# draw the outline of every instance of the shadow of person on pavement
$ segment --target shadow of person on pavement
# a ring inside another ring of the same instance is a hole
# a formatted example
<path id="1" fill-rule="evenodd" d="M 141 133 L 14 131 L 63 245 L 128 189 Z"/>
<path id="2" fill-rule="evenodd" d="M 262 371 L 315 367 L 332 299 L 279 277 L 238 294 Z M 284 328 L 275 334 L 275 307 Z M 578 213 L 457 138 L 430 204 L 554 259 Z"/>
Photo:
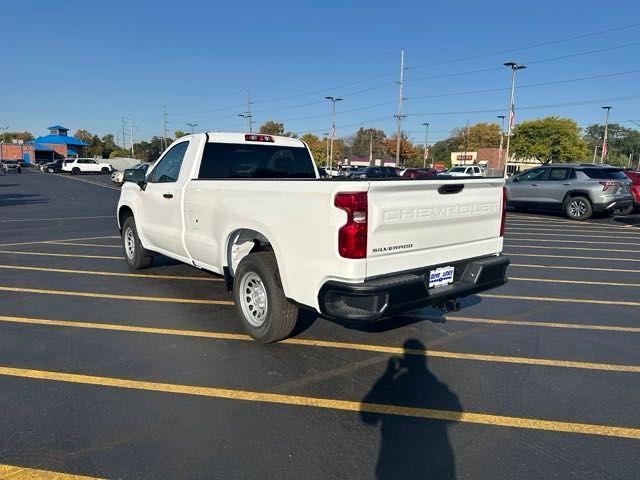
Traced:
<path id="1" fill-rule="evenodd" d="M 381 446 L 376 468 L 376 479 L 455 479 L 454 453 L 449 441 L 447 429 L 449 424 L 459 418 L 458 412 L 462 412 L 462 407 L 457 396 L 443 383 L 438 380 L 427 368 L 427 360 L 424 354 L 425 347 L 418 339 L 410 339 L 404 342 L 404 355 L 400 357 L 393 357 L 389 360 L 386 370 L 363 400 L 360 415 L 363 422 L 372 425 L 381 424 Z M 382 409 L 368 406 L 370 404 L 381 404 L 424 409 L 446 410 L 452 413 L 444 415 L 445 419 L 437 420 L 387 413 L 380 413 Z"/>

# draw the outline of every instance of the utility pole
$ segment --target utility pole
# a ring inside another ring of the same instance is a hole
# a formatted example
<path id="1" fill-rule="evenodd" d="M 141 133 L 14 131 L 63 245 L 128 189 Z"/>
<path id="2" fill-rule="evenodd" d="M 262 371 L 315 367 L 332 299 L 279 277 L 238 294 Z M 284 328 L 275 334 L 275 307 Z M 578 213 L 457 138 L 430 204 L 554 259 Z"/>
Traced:
<path id="1" fill-rule="evenodd" d="M 324 98 L 332 102 L 332 125 L 330 141 L 330 153 L 328 159 L 328 165 L 329 171 L 333 164 L 333 152 L 334 140 L 336 137 L 336 103 L 343 100 L 342 98 L 330 96 L 327 96 Z"/>
<path id="2" fill-rule="evenodd" d="M 131 118 L 129 118 L 130 128 L 130 132 L 131 154 L 132 158 L 135 158 L 134 149 L 133 130 L 133 123 Z"/>
<path id="3" fill-rule="evenodd" d="M 514 102 L 515 94 L 515 78 L 517 70 L 525 69 L 527 67 L 524 65 L 518 64 L 514 62 L 507 62 L 503 65 L 511 68 L 512 72 L 511 90 L 509 106 L 509 120 L 507 138 L 506 150 L 505 155 L 505 159 L 504 178 L 507 178 L 508 172 L 508 164 L 510 152 L 510 139 L 514 121 L 515 111 L 515 106 Z"/>
<path id="4" fill-rule="evenodd" d="M 251 105 L 252 103 L 250 99 L 250 93 L 248 89 L 246 90 L 247 98 L 247 109 L 249 128 L 249 132 L 252 133 L 252 126 L 253 122 L 252 120 Z"/>
<path id="5" fill-rule="evenodd" d="M 398 167 L 400 161 L 401 139 L 401 123 L 404 116 L 402 112 L 403 102 L 404 70 L 404 49 L 401 49 L 400 77 L 399 82 L 399 97 L 398 112 L 396 116 L 397 122 L 397 138 L 396 153 L 395 166 Z"/>
<path id="6" fill-rule="evenodd" d="M 594 148 L 594 152 L 593 157 L 592 164 L 594 164 L 596 163 L 596 159 L 597 153 L 599 147 L 597 144 Z"/>
<path id="7" fill-rule="evenodd" d="M 504 135 L 504 125 L 505 115 L 498 115 L 497 118 L 501 119 L 500 134 L 499 154 L 498 163 L 498 168 L 499 170 L 502 166 L 503 143 Z"/>
<path id="8" fill-rule="evenodd" d="M 163 121 L 163 149 L 165 149 L 166 151 L 167 145 L 167 120 L 166 105 L 163 105 L 162 115 Z"/>
<path id="9" fill-rule="evenodd" d="M 469 120 L 467 120 L 466 125 L 465 137 L 464 156 L 464 160 L 466 163 L 467 159 L 468 142 L 469 138 Z"/>
<path id="10" fill-rule="evenodd" d="M 2 142 L 0 142 L 0 162 L 4 161 L 3 160 L 3 153 L 4 143 L 6 143 L 6 132 L 9 128 L 9 126 L 6 126 L 0 129 L 1 131 L 2 129 Z"/>
<path id="11" fill-rule="evenodd" d="M 373 129 L 371 129 L 370 132 L 370 136 L 369 155 L 369 166 L 373 166 Z"/>
<path id="12" fill-rule="evenodd" d="M 126 148 L 125 126 L 125 121 L 126 121 L 125 117 L 121 117 L 122 137 L 122 149 L 125 150 Z"/>
<path id="13" fill-rule="evenodd" d="M 426 168 L 426 162 L 428 158 L 429 154 L 428 145 L 428 140 L 429 124 L 430 123 L 426 122 L 420 125 L 425 126 L 425 140 L 424 151 L 423 164 L 423 168 Z M 431 168 L 433 168 L 433 160 L 431 163 Z"/>
<path id="14" fill-rule="evenodd" d="M 609 113 L 612 107 L 610 106 L 604 106 L 601 108 L 605 110 L 605 124 L 603 142 L 602 146 L 600 164 L 604 163 L 607 153 L 607 147 L 608 127 L 608 123 Z"/>
<path id="15" fill-rule="evenodd" d="M 325 163 L 328 167 L 329 161 L 329 139 L 330 133 L 327 133 L 325 134 L 326 138 L 326 154 Z M 327 173 L 330 177 L 331 175 L 329 171 L 328 170 Z"/>

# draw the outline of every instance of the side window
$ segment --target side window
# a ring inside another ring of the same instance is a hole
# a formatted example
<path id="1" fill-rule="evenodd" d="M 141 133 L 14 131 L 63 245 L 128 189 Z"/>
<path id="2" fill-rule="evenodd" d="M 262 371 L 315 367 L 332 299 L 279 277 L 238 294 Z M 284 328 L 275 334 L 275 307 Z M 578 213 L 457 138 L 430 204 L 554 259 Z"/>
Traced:
<path id="1" fill-rule="evenodd" d="M 568 179 L 571 172 L 571 168 L 552 168 L 550 171 L 548 179 L 550 181 L 560 181 Z"/>
<path id="2" fill-rule="evenodd" d="M 152 171 L 148 180 L 151 183 L 167 183 L 176 182 L 178 178 L 185 153 L 187 149 L 189 142 L 182 142 L 176 145 L 168 151 Z"/>
<path id="3" fill-rule="evenodd" d="M 524 182 L 531 181 L 541 181 L 545 178 L 547 171 L 543 168 L 537 168 L 528 171 L 522 174 L 518 177 L 520 181 Z"/>

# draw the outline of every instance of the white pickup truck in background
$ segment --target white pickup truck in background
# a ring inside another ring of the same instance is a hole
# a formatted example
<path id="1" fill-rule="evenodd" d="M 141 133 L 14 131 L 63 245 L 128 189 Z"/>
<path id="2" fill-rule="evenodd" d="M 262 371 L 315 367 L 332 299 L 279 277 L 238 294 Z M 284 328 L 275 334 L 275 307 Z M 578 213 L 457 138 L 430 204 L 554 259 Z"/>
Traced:
<path id="1" fill-rule="evenodd" d="M 296 323 L 299 308 L 313 309 L 324 317 L 372 321 L 430 305 L 440 305 L 505 283 L 508 259 L 502 256 L 505 199 L 502 178 L 429 179 L 425 180 L 389 179 L 371 180 L 321 179 L 308 148 L 300 139 L 256 134 L 206 133 L 185 136 L 174 142 L 146 174 L 142 170 L 125 180 L 116 212 L 128 263 L 134 270 L 150 266 L 154 253 L 162 254 L 201 269 L 224 275 L 243 325 L 252 337 L 266 344 L 289 336 Z"/>

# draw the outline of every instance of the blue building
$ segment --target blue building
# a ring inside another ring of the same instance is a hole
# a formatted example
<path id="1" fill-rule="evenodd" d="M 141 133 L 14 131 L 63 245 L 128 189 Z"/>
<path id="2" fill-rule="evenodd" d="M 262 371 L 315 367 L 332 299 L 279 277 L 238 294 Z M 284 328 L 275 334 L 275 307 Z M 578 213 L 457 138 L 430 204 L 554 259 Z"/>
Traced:
<path id="1" fill-rule="evenodd" d="M 48 126 L 49 135 L 38 137 L 33 142 L 35 153 L 35 162 L 49 161 L 71 157 L 77 157 L 81 156 L 84 147 L 88 147 L 88 144 L 72 136 L 68 136 L 68 128 L 58 125 Z"/>

